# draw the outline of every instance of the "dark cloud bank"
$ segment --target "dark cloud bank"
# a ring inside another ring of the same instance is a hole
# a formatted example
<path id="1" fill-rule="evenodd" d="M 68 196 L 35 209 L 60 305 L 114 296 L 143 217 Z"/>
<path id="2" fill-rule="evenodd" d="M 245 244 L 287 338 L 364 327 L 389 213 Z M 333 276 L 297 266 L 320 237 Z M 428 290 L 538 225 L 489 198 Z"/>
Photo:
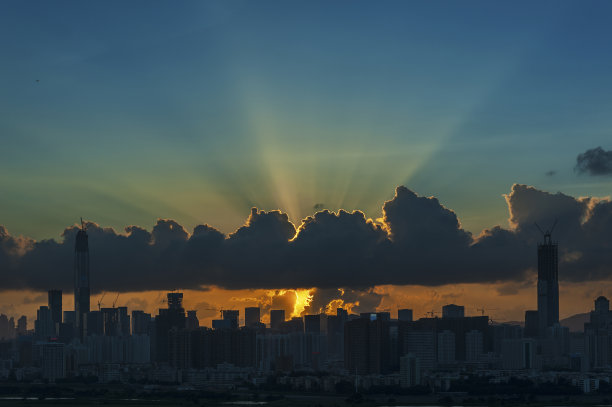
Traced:
<path id="1" fill-rule="evenodd" d="M 173 220 L 160 219 L 151 231 L 132 225 L 122 233 L 91 223 L 87 223 L 90 246 L 92 285 L 93 290 L 132 291 L 163 289 L 191 289 L 211 285 L 232 289 L 253 288 L 318 288 L 323 290 L 344 287 L 362 291 L 375 285 L 386 284 L 440 285 L 451 283 L 488 282 L 523 280 L 536 264 L 536 242 L 541 238 L 533 222 L 546 227 L 558 219 L 554 237 L 560 244 L 560 278 L 571 282 L 610 278 L 612 269 L 612 202 L 592 198 L 576 198 L 559 193 L 551 194 L 528 186 L 516 184 L 506 198 L 509 207 L 511 228 L 507 229 L 498 226 L 474 236 L 462 228 L 456 214 L 443 206 L 434 198 L 421 197 L 405 187 L 398 187 L 394 198 L 384 203 L 382 223 L 374 223 L 361 212 L 319 212 L 303 220 L 297 229 L 283 212 L 253 209 L 244 226 L 227 236 L 209 225 L 198 225 L 191 234 Z M 71 290 L 74 242 L 77 226 L 66 228 L 61 242 L 51 240 L 35 241 L 11 235 L 0 225 L 0 290 L 25 288 L 40 290 L 56 287 Z"/>
<path id="2" fill-rule="evenodd" d="M 586 173 L 590 175 L 612 175 L 612 151 L 607 151 L 600 147 L 595 147 L 597 148 L 590 149 L 578 155 L 577 158 L 575 169 L 578 173 Z"/>

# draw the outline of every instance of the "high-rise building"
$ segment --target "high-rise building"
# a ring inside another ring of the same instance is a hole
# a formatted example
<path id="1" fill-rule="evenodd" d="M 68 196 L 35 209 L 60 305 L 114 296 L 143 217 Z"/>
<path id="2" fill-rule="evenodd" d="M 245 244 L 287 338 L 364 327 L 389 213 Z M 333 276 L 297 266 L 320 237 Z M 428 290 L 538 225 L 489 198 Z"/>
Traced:
<path id="1" fill-rule="evenodd" d="M 150 334 L 149 330 L 151 322 L 151 314 L 145 312 L 141 310 L 133 310 L 132 313 L 132 334 L 135 335 L 146 334 Z"/>
<path id="2" fill-rule="evenodd" d="M 186 327 L 186 318 L 185 311 L 182 305 L 183 293 L 172 292 L 167 294 L 168 309 L 159 309 L 159 313 L 155 318 L 155 326 L 153 352 L 155 361 L 163 363 L 168 362 L 171 355 L 170 348 L 169 336 L 172 329 L 179 331 Z"/>
<path id="3" fill-rule="evenodd" d="M 450 304 L 443 306 L 442 310 L 443 318 L 464 318 L 465 314 L 464 310 L 464 306 L 454 305 L 456 304 Z"/>
<path id="4" fill-rule="evenodd" d="M 285 310 L 271 310 L 270 313 L 270 328 L 273 329 L 279 329 L 282 323 L 285 322 Z"/>
<path id="5" fill-rule="evenodd" d="M 84 322 L 86 315 L 90 310 L 90 272 L 89 268 L 90 264 L 89 260 L 88 237 L 84 223 L 82 221 L 81 229 L 77 232 L 75 246 L 74 275 L 74 295 L 76 327 L 79 337 L 84 337 L 86 326 Z"/>
<path id="6" fill-rule="evenodd" d="M 17 322 L 17 334 L 20 335 L 25 335 L 27 332 L 27 317 L 24 315 L 20 317 Z"/>
<path id="7" fill-rule="evenodd" d="M 411 309 L 398 309 L 398 320 L 403 321 L 407 321 L 409 322 L 413 320 L 413 310 Z"/>
<path id="8" fill-rule="evenodd" d="M 313 315 L 304 315 L 304 328 L 305 332 L 314 333 L 323 333 L 327 331 L 327 314 L 315 314 Z"/>
<path id="9" fill-rule="evenodd" d="M 352 373 L 360 375 L 373 374 L 384 374 L 388 372 L 390 365 L 390 349 L 389 322 L 382 319 L 375 320 L 371 320 L 367 318 L 359 318 L 345 323 L 344 346 L 344 365 L 346 370 Z"/>
<path id="10" fill-rule="evenodd" d="M 48 306 L 51 312 L 51 317 L 53 321 L 56 326 L 56 331 L 59 324 L 63 323 L 62 316 L 62 290 L 48 290 Z"/>
<path id="11" fill-rule="evenodd" d="M 43 378 L 47 379 L 52 382 L 58 379 L 64 378 L 66 375 L 66 361 L 65 346 L 63 343 L 55 342 L 46 342 L 38 345 L 40 349 L 40 361 Z"/>
<path id="12" fill-rule="evenodd" d="M 37 318 L 35 321 L 35 334 L 39 339 L 46 340 L 51 337 L 55 336 L 55 326 L 51 317 L 51 312 L 47 306 L 40 306 L 37 312 Z"/>
<path id="13" fill-rule="evenodd" d="M 452 331 L 448 330 L 443 331 L 438 333 L 438 363 L 442 365 L 454 364 L 456 359 L 455 354 L 455 335 Z"/>
<path id="14" fill-rule="evenodd" d="M 558 244 L 551 241 L 551 234 L 548 230 L 544 235 L 544 242 L 538 244 L 538 281 L 537 285 L 538 295 L 538 332 L 540 336 L 546 335 L 548 328 L 559 322 L 559 299 L 558 276 Z"/>
<path id="15" fill-rule="evenodd" d="M 189 330 L 199 329 L 199 320 L 197 316 L 197 310 L 188 310 L 187 313 L 186 328 Z"/>
<path id="16" fill-rule="evenodd" d="M 478 330 L 472 330 L 467 332 L 465 341 L 466 345 L 466 356 L 465 358 L 466 362 L 480 362 L 484 351 L 484 342 L 483 333 Z"/>
<path id="17" fill-rule="evenodd" d="M 415 386 L 420 384 L 420 367 L 419 358 L 413 353 L 408 353 L 408 354 L 400 358 L 400 383 L 401 387 L 406 388 Z"/>
<path id="18" fill-rule="evenodd" d="M 233 329 L 237 329 L 239 326 L 239 310 L 222 310 L 222 316 L 223 320 L 230 320 L 231 322 L 230 324 Z"/>
<path id="19" fill-rule="evenodd" d="M 258 307 L 248 307 L 246 308 L 245 309 L 245 326 L 250 327 L 252 327 L 257 326 L 260 322 L 260 308 Z"/>
<path id="20" fill-rule="evenodd" d="M 539 327 L 538 310 L 526 310 L 525 313 L 524 336 L 530 338 L 534 338 L 538 337 L 538 325 Z"/>

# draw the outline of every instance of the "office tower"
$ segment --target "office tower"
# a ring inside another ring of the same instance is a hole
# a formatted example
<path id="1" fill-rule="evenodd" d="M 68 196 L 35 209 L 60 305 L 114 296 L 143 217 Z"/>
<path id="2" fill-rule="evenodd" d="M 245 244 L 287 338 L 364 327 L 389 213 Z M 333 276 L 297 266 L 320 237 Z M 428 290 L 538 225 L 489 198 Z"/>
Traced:
<path id="1" fill-rule="evenodd" d="M 443 315 L 441 316 L 444 318 L 463 318 L 464 316 L 464 306 L 459 306 L 454 304 L 451 304 L 443 306 L 442 311 Z"/>
<path id="2" fill-rule="evenodd" d="M 558 245 L 551 240 L 551 234 L 548 230 L 544 235 L 544 242 L 538 244 L 538 317 L 539 321 L 538 332 L 539 336 L 545 336 L 549 327 L 559 322 L 559 299 L 558 276 Z"/>
<path id="3" fill-rule="evenodd" d="M 466 338 L 465 340 L 466 346 L 466 356 L 465 358 L 466 362 L 473 362 L 471 363 L 479 362 L 484 352 L 484 340 L 483 333 L 478 330 L 471 330 L 465 334 Z"/>
<path id="4" fill-rule="evenodd" d="M 35 335 L 40 339 L 46 340 L 50 337 L 55 336 L 55 326 L 53 321 L 51 317 L 51 312 L 47 306 L 41 306 L 37 312 L 37 318 L 35 322 Z"/>
<path id="5" fill-rule="evenodd" d="M 51 382 L 53 382 L 57 379 L 65 378 L 66 374 L 66 363 L 65 346 L 63 343 L 55 342 L 48 342 L 38 345 L 40 348 L 40 361 L 43 378 L 47 379 Z"/>
<path id="6" fill-rule="evenodd" d="M 406 388 L 416 386 L 420 384 L 420 367 L 419 358 L 413 353 L 408 353 L 408 354 L 400 358 L 400 387 Z"/>
<path id="7" fill-rule="evenodd" d="M 222 310 L 222 316 L 223 320 L 227 320 L 231 321 L 231 328 L 236 329 L 239 327 L 239 310 Z"/>
<path id="8" fill-rule="evenodd" d="M 442 365 L 454 364 L 456 359 L 455 354 L 455 335 L 452 331 L 448 330 L 443 331 L 438 333 L 438 363 Z"/>
<path id="9" fill-rule="evenodd" d="M 398 309 L 398 320 L 403 321 L 407 321 L 409 322 L 413 320 L 413 310 L 411 309 Z"/>
<path id="10" fill-rule="evenodd" d="M 84 337 L 86 327 L 84 322 L 85 316 L 90 310 L 90 281 L 88 237 L 84 223 L 82 221 L 81 229 L 77 232 L 75 246 L 74 277 L 74 292 L 75 314 L 75 324 L 79 337 Z"/>
<path id="11" fill-rule="evenodd" d="M 270 328 L 273 329 L 279 329 L 282 323 L 285 322 L 285 310 L 271 310 L 270 313 Z"/>
<path id="12" fill-rule="evenodd" d="M 538 325 L 539 327 L 538 310 L 526 310 L 525 313 L 524 336 L 530 338 L 534 338 L 538 337 Z"/>
<path id="13" fill-rule="evenodd" d="M 140 310 L 133 310 L 132 313 L 132 334 L 135 335 L 145 334 L 149 334 L 149 330 L 151 321 L 151 314 L 146 313 Z"/>
<path id="14" fill-rule="evenodd" d="M 200 325 L 199 324 L 199 320 L 197 316 L 197 310 L 188 310 L 187 313 L 186 328 L 190 330 L 198 329 Z"/>
<path id="15" fill-rule="evenodd" d="M 48 306 L 51 312 L 51 317 L 56 327 L 63 322 L 62 315 L 62 290 L 48 290 Z"/>
<path id="16" fill-rule="evenodd" d="M 19 318 L 17 322 L 17 334 L 20 335 L 25 335 L 27 332 L 27 317 L 24 315 Z"/>
<path id="17" fill-rule="evenodd" d="M 245 326 L 249 327 L 253 327 L 257 326 L 260 322 L 260 308 L 258 307 L 248 307 L 246 308 L 245 309 Z"/>
<path id="18" fill-rule="evenodd" d="M 344 346 L 344 365 L 346 370 L 352 374 L 362 375 L 371 374 L 384 374 L 388 372 L 390 365 L 390 351 L 389 322 L 384 320 L 371 320 L 367 318 L 359 318 L 345 323 Z"/>

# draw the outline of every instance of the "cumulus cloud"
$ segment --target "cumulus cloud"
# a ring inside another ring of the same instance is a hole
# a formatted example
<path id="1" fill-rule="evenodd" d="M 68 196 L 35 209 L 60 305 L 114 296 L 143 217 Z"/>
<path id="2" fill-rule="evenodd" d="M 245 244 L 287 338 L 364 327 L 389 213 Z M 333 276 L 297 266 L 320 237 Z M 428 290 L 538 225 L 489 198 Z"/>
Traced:
<path id="1" fill-rule="evenodd" d="M 379 306 L 381 299 L 370 287 L 385 284 L 411 284 L 435 286 L 452 283 L 523 281 L 531 276 L 536 264 L 536 243 L 542 238 L 533 223 L 547 229 L 557 220 L 554 238 L 560 242 L 560 278 L 573 281 L 608 278 L 612 273 L 612 204 L 608 199 L 578 198 L 560 193 L 554 194 L 516 183 L 505 197 L 510 214 L 509 227 L 494 226 L 474 236 L 463 228 L 456 214 L 433 197 L 422 197 L 405 187 L 398 187 L 394 197 L 383 205 L 381 218 L 377 221 L 370 220 L 360 211 L 321 211 L 302 220 L 297 227 L 281 211 L 263 211 L 253 208 L 244 225 L 227 236 L 210 225 L 198 225 L 190 232 L 173 220 L 160 218 L 150 231 L 138 226 L 129 226 L 121 233 L 89 221 L 86 225 L 89 236 L 92 290 L 97 291 L 127 291 L 179 289 L 206 289 L 209 285 L 232 289 L 255 288 L 278 289 L 277 294 L 265 301 L 264 306 L 292 310 L 295 304 L 295 294 L 282 288 L 316 288 L 310 306 L 314 311 L 341 302 L 358 308 L 365 304 L 370 308 Z M 36 241 L 12 235 L 0 225 L 0 289 L 27 289 L 42 290 L 54 287 L 70 291 L 72 287 L 74 244 L 78 229 L 76 225 L 65 229 L 61 241 L 49 240 Z"/>
<path id="2" fill-rule="evenodd" d="M 612 175 L 612 151 L 607 151 L 600 147 L 595 147 L 597 148 L 590 149 L 582 153 L 577 156 L 575 170 L 579 173 L 586 173 L 590 175 Z"/>

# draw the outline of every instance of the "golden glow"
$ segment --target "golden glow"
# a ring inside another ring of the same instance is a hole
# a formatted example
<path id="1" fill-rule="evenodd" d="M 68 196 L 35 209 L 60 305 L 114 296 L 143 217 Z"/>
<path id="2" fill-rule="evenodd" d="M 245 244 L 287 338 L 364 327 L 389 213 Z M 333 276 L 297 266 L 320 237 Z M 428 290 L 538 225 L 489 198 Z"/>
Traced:
<path id="1" fill-rule="evenodd" d="M 293 290 L 296 296 L 295 306 L 291 317 L 298 317 L 302 315 L 306 307 L 311 303 L 313 296 L 311 293 L 311 289 L 296 289 L 298 290 Z"/>

